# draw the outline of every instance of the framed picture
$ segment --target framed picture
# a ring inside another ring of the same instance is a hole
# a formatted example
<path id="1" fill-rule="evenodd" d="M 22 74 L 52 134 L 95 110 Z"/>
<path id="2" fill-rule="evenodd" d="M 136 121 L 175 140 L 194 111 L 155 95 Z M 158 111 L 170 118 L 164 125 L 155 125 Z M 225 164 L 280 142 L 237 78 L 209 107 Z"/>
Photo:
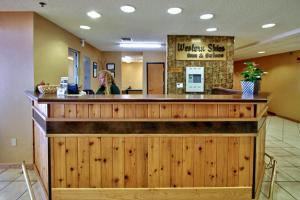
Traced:
<path id="1" fill-rule="evenodd" d="M 115 69 L 115 64 L 113 63 L 107 63 L 106 65 L 106 69 L 110 71 L 114 71 Z"/>
<path id="2" fill-rule="evenodd" d="M 95 62 L 93 62 L 93 78 L 97 78 L 97 63 Z"/>

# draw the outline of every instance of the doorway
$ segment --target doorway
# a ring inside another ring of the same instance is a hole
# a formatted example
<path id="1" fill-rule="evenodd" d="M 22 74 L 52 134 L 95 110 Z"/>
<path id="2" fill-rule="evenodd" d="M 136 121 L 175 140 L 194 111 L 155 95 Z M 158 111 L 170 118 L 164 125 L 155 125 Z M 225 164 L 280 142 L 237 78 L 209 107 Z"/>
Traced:
<path id="1" fill-rule="evenodd" d="M 69 48 L 68 51 L 68 82 L 71 83 L 79 84 L 79 51 Z"/>
<path id="2" fill-rule="evenodd" d="M 165 63 L 161 62 L 151 63 L 152 62 L 148 63 L 147 64 L 147 94 L 164 94 L 164 86 L 165 80 L 164 76 L 165 72 Z"/>
<path id="3" fill-rule="evenodd" d="M 86 89 L 91 89 L 91 62 L 89 57 L 85 56 L 84 57 L 84 61 L 83 59 L 84 63 L 84 88 L 82 89 L 88 90 Z"/>
<path id="4" fill-rule="evenodd" d="M 142 52 L 122 52 L 122 62 L 121 66 L 122 82 L 122 93 L 125 94 L 142 94 L 143 92 L 143 56 Z"/>

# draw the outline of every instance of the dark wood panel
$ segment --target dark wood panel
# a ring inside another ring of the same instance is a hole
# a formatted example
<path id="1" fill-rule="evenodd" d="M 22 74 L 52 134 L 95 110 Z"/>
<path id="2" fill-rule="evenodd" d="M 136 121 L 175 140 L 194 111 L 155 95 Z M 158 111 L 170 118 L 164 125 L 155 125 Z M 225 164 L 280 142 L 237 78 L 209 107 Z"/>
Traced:
<path id="1" fill-rule="evenodd" d="M 208 133 L 224 133 L 222 134 L 231 133 L 257 133 L 257 122 L 248 122 L 47 122 L 47 134 L 63 133 L 67 134 L 70 133 L 76 134 L 85 133 L 96 134 L 94 133 L 103 134 L 107 133 L 124 134 L 185 134 Z"/>

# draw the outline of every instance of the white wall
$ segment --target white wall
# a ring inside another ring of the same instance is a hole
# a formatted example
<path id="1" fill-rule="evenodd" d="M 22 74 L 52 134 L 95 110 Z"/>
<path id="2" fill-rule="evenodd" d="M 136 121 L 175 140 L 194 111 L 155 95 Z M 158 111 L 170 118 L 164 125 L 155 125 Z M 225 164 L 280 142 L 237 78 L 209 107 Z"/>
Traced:
<path id="1" fill-rule="evenodd" d="M 32 162 L 32 136 L 31 103 L 24 94 L 25 90 L 33 90 L 34 84 L 33 59 L 33 13 L 27 12 L 0 12 L 0 87 L 0 163 L 20 163 L 23 159 L 29 163 Z M 17 138 L 17 147 L 10 146 L 10 138 Z"/>
<path id="2" fill-rule="evenodd" d="M 143 94 L 147 94 L 147 63 L 150 62 L 164 62 L 165 64 L 165 92 L 167 92 L 167 69 L 166 56 L 166 52 L 145 52 L 147 51 L 143 52 Z"/>

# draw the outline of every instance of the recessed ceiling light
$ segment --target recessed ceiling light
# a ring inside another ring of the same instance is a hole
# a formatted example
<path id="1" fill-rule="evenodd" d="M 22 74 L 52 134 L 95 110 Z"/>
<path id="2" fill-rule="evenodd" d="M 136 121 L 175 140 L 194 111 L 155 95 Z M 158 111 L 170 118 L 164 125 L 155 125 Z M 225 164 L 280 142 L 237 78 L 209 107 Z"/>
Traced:
<path id="1" fill-rule="evenodd" d="M 87 30 L 91 29 L 91 27 L 84 25 L 80 25 L 80 28 L 83 29 Z"/>
<path id="2" fill-rule="evenodd" d="M 130 43 L 120 43 L 120 45 L 119 43 L 120 47 L 125 48 L 161 48 L 162 46 L 162 44 L 161 43 L 147 42 L 132 42 Z"/>
<path id="3" fill-rule="evenodd" d="M 256 52 L 259 54 L 263 54 L 267 52 L 264 51 L 263 51 Z"/>
<path id="4" fill-rule="evenodd" d="M 200 16 L 200 19 L 204 20 L 211 19 L 215 16 L 212 14 L 204 14 Z"/>
<path id="5" fill-rule="evenodd" d="M 217 28 L 207 28 L 206 31 L 208 32 L 212 32 L 217 31 Z"/>
<path id="6" fill-rule="evenodd" d="M 271 28 L 277 25 L 274 23 L 268 23 L 270 24 L 266 24 L 262 25 L 262 28 Z"/>
<path id="7" fill-rule="evenodd" d="M 136 10 L 135 7 L 128 5 L 123 5 L 125 6 L 121 6 L 120 8 L 123 12 L 128 13 L 132 13 Z"/>
<path id="8" fill-rule="evenodd" d="M 102 15 L 95 11 L 90 11 L 86 14 L 91 18 L 94 19 L 100 18 L 101 16 Z"/>
<path id="9" fill-rule="evenodd" d="M 173 15 L 180 14 L 182 11 L 182 9 L 177 7 L 172 7 L 174 8 L 169 8 L 167 11 L 168 13 Z"/>

